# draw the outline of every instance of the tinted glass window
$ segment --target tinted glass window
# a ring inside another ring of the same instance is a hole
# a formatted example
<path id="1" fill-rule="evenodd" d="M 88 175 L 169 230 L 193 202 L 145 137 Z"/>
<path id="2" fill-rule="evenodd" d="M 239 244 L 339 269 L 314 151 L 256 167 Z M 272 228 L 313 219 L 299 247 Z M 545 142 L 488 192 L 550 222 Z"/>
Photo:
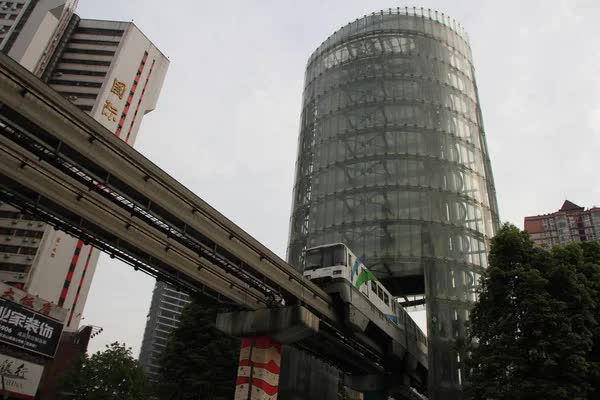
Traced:
<path id="1" fill-rule="evenodd" d="M 342 246 L 336 246 L 332 248 L 333 252 L 333 263 L 330 265 L 344 265 L 346 264 L 345 259 L 346 259 L 345 248 Z"/>
<path id="2" fill-rule="evenodd" d="M 307 251 L 306 256 L 306 268 L 308 269 L 322 267 L 326 267 L 338 265 L 346 265 L 346 254 L 344 246 L 340 245 L 338 246 L 326 247 Z"/>
<path id="3" fill-rule="evenodd" d="M 314 250 L 308 251 L 306 255 L 306 268 L 312 268 L 316 267 L 321 266 L 321 253 L 320 249 L 316 249 Z"/>

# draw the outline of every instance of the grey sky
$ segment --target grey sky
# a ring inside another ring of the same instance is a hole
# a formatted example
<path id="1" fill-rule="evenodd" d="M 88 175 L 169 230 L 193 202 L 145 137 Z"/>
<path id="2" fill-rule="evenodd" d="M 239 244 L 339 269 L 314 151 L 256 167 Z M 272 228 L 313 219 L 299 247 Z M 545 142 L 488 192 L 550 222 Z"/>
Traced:
<path id="1" fill-rule="evenodd" d="M 181 0 L 173 3 L 155 0 L 80 0 L 79 13 L 84 18 L 132 20 L 172 60 L 156 111 L 145 116 L 136 147 L 139 151 L 281 256 L 285 258 L 304 69 L 308 56 L 325 38 L 346 23 L 370 12 L 407 4 L 391 1 L 326 0 L 230 1 L 224 2 Z M 470 35 L 485 126 L 498 196 L 501 219 L 522 226 L 523 216 L 556 211 L 566 198 L 584 207 L 600 205 L 599 165 L 600 139 L 600 5 L 596 0 L 494 1 L 438 0 L 418 5 L 445 12 L 461 22 Z M 102 255 L 84 313 L 84 323 L 102 326 L 105 332 L 93 339 L 89 350 L 94 351 L 115 340 L 124 341 L 138 353 L 154 280 Z"/>

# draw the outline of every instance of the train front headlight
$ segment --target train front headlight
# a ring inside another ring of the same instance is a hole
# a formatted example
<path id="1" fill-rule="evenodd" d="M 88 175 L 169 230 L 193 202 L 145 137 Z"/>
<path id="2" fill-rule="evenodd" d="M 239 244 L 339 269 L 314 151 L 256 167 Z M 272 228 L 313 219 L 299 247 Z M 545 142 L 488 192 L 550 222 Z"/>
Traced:
<path id="1" fill-rule="evenodd" d="M 342 271 L 340 270 L 335 270 L 337 271 L 333 271 L 333 275 L 338 275 L 342 273 Z"/>
<path id="2" fill-rule="evenodd" d="M 311 279 L 311 275 L 305 275 L 305 278 L 310 280 Z"/>

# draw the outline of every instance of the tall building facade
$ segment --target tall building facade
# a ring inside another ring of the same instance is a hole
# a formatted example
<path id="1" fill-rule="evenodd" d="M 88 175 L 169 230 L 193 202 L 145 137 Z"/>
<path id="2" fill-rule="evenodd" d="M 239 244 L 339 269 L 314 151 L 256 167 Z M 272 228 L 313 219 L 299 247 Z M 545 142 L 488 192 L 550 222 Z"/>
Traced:
<path id="1" fill-rule="evenodd" d="M 594 207 L 587 210 L 567 200 L 566 200 L 558 211 L 548 214 L 524 217 L 524 227 L 536 245 L 543 246 L 564 245 L 573 241 L 577 242 L 582 241 L 600 241 L 600 208 Z"/>
<path id="2" fill-rule="evenodd" d="M 23 66 L 38 76 L 44 69 L 46 63 L 56 48 L 77 5 L 77 0 L 15 0 L 13 1 L 0 1 L 0 51 L 8 55 Z"/>
<path id="3" fill-rule="evenodd" d="M 159 359 L 166 346 L 170 334 L 179 324 L 184 307 L 191 301 L 188 295 L 175 289 L 164 282 L 157 282 L 154 289 L 151 302 L 139 357 L 139 361 L 145 369 L 150 380 L 156 380 L 160 367 Z"/>
<path id="4" fill-rule="evenodd" d="M 346 25 L 326 39 L 309 58 L 305 78 L 287 261 L 298 269 L 302 269 L 304 249 L 318 245 L 340 242 L 347 244 L 395 295 L 425 294 L 428 325 L 430 398 L 448 400 L 462 398 L 463 366 L 464 356 L 456 352 L 455 341 L 464 336 L 479 277 L 487 265 L 489 242 L 499 224 L 496 197 L 479 102 L 470 47 L 467 36 L 460 25 L 444 14 L 431 10 L 412 8 L 397 8 L 366 16 Z"/>
<path id="5" fill-rule="evenodd" d="M 27 68 L 46 81 L 56 90 L 130 145 L 134 145 L 143 116 L 155 108 L 166 73 L 169 61 L 132 22 L 90 20 L 82 19 L 72 13 L 73 1 L 26 1 L 21 9 L 27 9 L 15 20 L 22 25 L 12 47 L 4 49 L 9 55 L 23 39 L 31 20 L 49 7 L 49 3 L 56 7 L 50 9 L 50 14 L 56 17 L 57 22 L 46 15 L 45 19 L 53 21 L 45 31 L 40 28 L 44 32 L 60 32 L 58 36 L 51 36 L 44 51 L 38 52 L 37 59 L 28 61 Z M 6 204 L 0 204 L 0 279 L 69 310 L 65 326 L 65 331 L 77 331 L 100 253 L 99 251 L 77 239 L 20 213 Z M 40 35 L 34 35 L 30 47 L 37 43 Z M 9 5 L 11 10 L 15 2 L 3 2 Z M 62 3 L 61 8 L 54 3 Z"/>

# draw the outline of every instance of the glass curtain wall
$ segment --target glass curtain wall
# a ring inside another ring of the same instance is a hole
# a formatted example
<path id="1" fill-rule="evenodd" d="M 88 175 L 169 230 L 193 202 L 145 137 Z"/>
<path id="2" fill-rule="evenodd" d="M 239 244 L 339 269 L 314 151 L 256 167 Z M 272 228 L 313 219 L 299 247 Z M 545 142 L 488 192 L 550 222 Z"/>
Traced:
<path id="1" fill-rule="evenodd" d="M 334 33 L 309 57 L 305 79 L 288 252 L 288 262 L 301 270 L 305 248 L 337 242 L 344 243 L 368 265 L 395 295 L 426 294 L 430 363 L 430 397 L 434 399 L 460 399 L 464 377 L 460 362 L 464 358 L 453 349 L 453 343 L 463 335 L 480 274 L 487 265 L 488 242 L 498 226 L 498 212 L 491 168 L 481 116 L 470 47 L 465 32 L 454 20 L 436 11 L 417 8 L 399 8 L 379 12 L 356 20 Z"/>

